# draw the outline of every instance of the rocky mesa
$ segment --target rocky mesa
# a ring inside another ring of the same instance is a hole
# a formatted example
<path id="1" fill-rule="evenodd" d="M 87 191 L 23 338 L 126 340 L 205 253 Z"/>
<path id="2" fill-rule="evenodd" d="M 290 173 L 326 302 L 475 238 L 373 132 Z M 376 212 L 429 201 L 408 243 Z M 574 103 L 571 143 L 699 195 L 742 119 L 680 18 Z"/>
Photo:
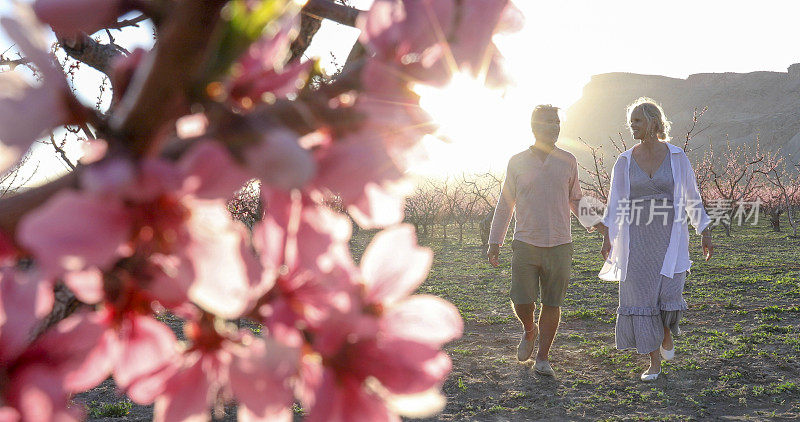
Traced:
<path id="1" fill-rule="evenodd" d="M 706 129 L 694 137 L 692 142 L 698 149 L 709 144 L 722 145 L 729 139 L 734 144 L 745 142 L 754 144 L 757 136 L 762 146 L 773 150 L 779 148 L 796 162 L 800 159 L 800 62 L 789 67 L 787 72 L 709 73 L 694 74 L 685 79 L 627 73 L 611 73 L 595 75 L 584 88 L 582 98 L 567 109 L 562 136 L 573 139 L 581 138 L 591 144 L 609 145 L 609 136 L 617 137 L 620 131 L 629 140 L 630 135 L 625 123 L 625 107 L 640 96 L 648 96 L 661 103 L 672 125 L 673 142 L 681 145 L 692 118 L 694 108 L 709 107 L 698 126 Z"/>

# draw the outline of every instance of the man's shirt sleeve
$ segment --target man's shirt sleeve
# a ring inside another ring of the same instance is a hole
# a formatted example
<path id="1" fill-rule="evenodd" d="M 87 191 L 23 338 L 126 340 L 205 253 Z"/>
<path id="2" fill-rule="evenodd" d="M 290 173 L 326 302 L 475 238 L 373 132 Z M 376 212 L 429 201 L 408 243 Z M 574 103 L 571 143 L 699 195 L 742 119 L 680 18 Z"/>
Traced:
<path id="1" fill-rule="evenodd" d="M 495 210 L 492 222 L 489 239 L 490 244 L 494 243 L 502 245 L 512 217 L 516 201 L 516 187 L 515 185 L 516 179 L 512 165 L 513 160 L 510 160 L 507 169 L 506 174 Z"/>

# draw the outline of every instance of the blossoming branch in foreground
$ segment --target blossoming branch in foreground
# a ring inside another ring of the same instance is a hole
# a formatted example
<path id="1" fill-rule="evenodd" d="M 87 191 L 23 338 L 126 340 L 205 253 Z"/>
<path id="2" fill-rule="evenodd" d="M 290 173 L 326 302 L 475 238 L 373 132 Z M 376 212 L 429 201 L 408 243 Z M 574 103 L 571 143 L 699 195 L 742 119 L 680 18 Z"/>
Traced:
<path id="1" fill-rule="evenodd" d="M 209 407 L 219 412 L 224 404 L 237 401 L 239 420 L 290 420 L 293 400 L 301 401 L 311 420 L 398 420 L 397 414 L 430 414 L 443 406 L 439 390 L 452 365 L 441 346 L 461 335 L 463 324 L 454 306 L 433 296 L 412 294 L 428 275 L 432 252 L 418 246 L 411 226 L 394 226 L 376 235 L 357 266 L 349 252 L 352 221 L 323 205 L 333 194 L 362 227 L 386 227 L 402 220 L 404 172 L 416 160 L 419 141 L 435 129 L 411 88 L 415 84 L 440 85 L 456 72 L 491 75 L 498 59 L 490 38 L 497 28 L 509 28 L 515 10 L 504 0 L 402 2 L 379 0 L 359 22 L 363 41 L 371 53 L 353 73 L 315 91 L 305 87 L 312 64 L 285 61 L 300 9 L 282 0 L 265 3 L 234 0 L 238 22 L 222 19 L 220 25 L 240 25 L 265 35 L 255 41 L 234 39 L 231 45 L 251 44 L 222 71 L 184 77 L 214 77 L 176 101 L 175 116 L 150 116 L 165 122 L 151 139 L 128 139 L 126 133 L 110 130 L 80 171 L 78 186 L 60 191 L 42 205 L 26 213 L 14 234 L 18 248 L 34 259 L 26 271 L 5 264 L 0 283 L 0 421 L 80 418 L 79 410 L 66 404 L 71 394 L 90 389 L 111 375 L 119 388 L 137 403 L 155 403 L 155 420 L 206 419 Z M 3 18 L 3 24 L 44 75 L 44 84 L 20 90 L 13 100 L 48 113 L 40 119 L 17 118 L 32 123 L 0 139 L 23 148 L 53 125 L 85 120 L 49 55 L 26 37 L 36 37 L 29 11 L 26 19 Z M 109 22 L 132 6 L 127 2 L 36 1 L 37 14 L 61 32 L 91 30 Z M 152 51 L 137 51 L 115 67 L 115 100 L 108 112 L 111 124 L 141 86 L 163 44 Z M 263 216 L 250 232 L 229 216 L 225 204 L 236 190 L 253 178 L 260 179 Z M 52 287 L 61 281 L 87 306 L 32 340 L 28 335 L 52 306 Z M 180 341 L 161 320 L 168 312 L 183 319 L 185 339 Z M 174 8 L 221 8 L 225 2 L 174 2 Z M 179 124 L 176 139 L 170 139 L 178 117 L 191 115 L 198 125 L 190 132 Z M 260 7 L 266 4 L 283 11 L 264 23 Z M 256 336 L 232 323 L 260 325 Z M 0 107 L 12 107 L 12 100 L 1 99 Z M 171 9 L 159 21 L 169 22 Z"/>

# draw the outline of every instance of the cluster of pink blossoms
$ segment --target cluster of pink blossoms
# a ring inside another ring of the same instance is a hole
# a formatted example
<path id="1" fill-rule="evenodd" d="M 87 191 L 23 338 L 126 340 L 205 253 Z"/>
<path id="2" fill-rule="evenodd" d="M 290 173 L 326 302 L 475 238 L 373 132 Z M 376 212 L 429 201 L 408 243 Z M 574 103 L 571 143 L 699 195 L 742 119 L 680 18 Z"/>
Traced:
<path id="1" fill-rule="evenodd" d="M 176 101 L 177 115 L 165 117 L 152 139 L 131 139 L 114 127 L 115 119 L 133 114 L 125 97 L 137 94 L 158 49 L 173 45 L 157 43 L 152 52 L 137 51 L 116 64 L 116 100 L 106 116 L 97 116 L 74 98 L 46 43 L 39 20 L 62 33 L 93 31 L 113 23 L 137 3 L 119 0 L 37 0 L 33 10 L 20 7 L 15 17 L 2 17 L 0 24 L 44 78 L 33 86 L 11 71 L 0 75 L 0 141 L 24 151 L 38 136 L 59 125 L 91 123 L 103 137 L 93 142 L 74 186 L 62 189 L 29 211 L 0 243 L 0 422 L 81 419 L 82 407 L 70 403 L 73 394 L 91 389 L 111 375 L 121 392 L 138 404 L 154 404 L 155 420 L 204 420 L 212 408 L 235 401 L 239 420 L 292 420 L 292 403 L 299 401 L 311 421 L 398 420 L 397 413 L 414 414 L 442 406 L 439 390 L 452 365 L 441 346 L 461 335 L 462 321 L 454 306 L 434 296 L 412 295 L 430 270 L 432 251 L 418 246 L 412 227 L 400 225 L 403 195 L 394 189 L 415 157 L 419 140 L 434 129 L 412 90 L 413 84 L 445 84 L 455 70 L 486 75 L 500 83 L 498 57 L 490 39 L 497 30 L 513 26 L 518 14 L 504 0 L 379 0 L 358 22 L 368 54 L 343 90 L 333 85 L 314 91 L 303 87 L 313 69 L 311 63 L 284 62 L 300 16 L 295 3 L 271 0 L 285 11 L 270 22 L 275 29 L 250 44 L 224 74 L 207 85 L 209 96 L 198 99 L 195 90 Z M 253 178 L 260 180 L 264 215 L 251 230 L 231 218 L 226 205 L 235 192 Z M 351 220 L 322 204 L 333 194 L 361 227 L 390 227 L 376 235 L 357 266 L 349 252 Z M 62 282 L 85 306 L 41 334 L 36 328 L 53 307 L 53 286 Z M 176 1 L 169 9 L 224 7 L 225 1 Z M 183 341 L 158 317 L 168 312 L 184 320 Z M 282 103 L 309 117 L 302 130 L 276 107 Z M 258 334 L 237 327 L 243 322 L 264 327 Z M 258 8 L 260 2 L 235 0 L 239 7 Z M 343 124 L 334 116 L 354 116 L 353 123 Z M 183 146 L 176 153 L 166 151 L 176 143 Z M 125 149 L 146 141 L 148 148 Z"/>

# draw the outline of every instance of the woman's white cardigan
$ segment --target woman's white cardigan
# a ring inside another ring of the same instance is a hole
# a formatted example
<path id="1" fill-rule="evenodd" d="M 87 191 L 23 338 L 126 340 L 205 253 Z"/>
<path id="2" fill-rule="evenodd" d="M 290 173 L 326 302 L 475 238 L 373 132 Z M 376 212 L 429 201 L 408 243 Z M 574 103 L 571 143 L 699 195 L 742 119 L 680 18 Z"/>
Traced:
<path id="1" fill-rule="evenodd" d="M 687 215 L 699 235 L 709 225 L 710 219 L 703 206 L 702 199 L 697 187 L 695 174 L 690 162 L 683 149 L 668 143 L 674 185 L 673 202 L 675 211 L 669 243 L 660 274 L 672 278 L 674 274 L 689 270 L 692 263 L 689 258 L 689 237 Z M 619 218 L 622 202 L 630 201 L 630 187 L 629 172 L 633 147 L 619 155 L 612 171 L 611 184 L 607 205 L 602 222 L 608 228 L 611 250 L 599 274 L 600 279 L 611 281 L 622 281 L 626 279 L 627 264 L 629 252 L 629 226 L 632 218 Z"/>

